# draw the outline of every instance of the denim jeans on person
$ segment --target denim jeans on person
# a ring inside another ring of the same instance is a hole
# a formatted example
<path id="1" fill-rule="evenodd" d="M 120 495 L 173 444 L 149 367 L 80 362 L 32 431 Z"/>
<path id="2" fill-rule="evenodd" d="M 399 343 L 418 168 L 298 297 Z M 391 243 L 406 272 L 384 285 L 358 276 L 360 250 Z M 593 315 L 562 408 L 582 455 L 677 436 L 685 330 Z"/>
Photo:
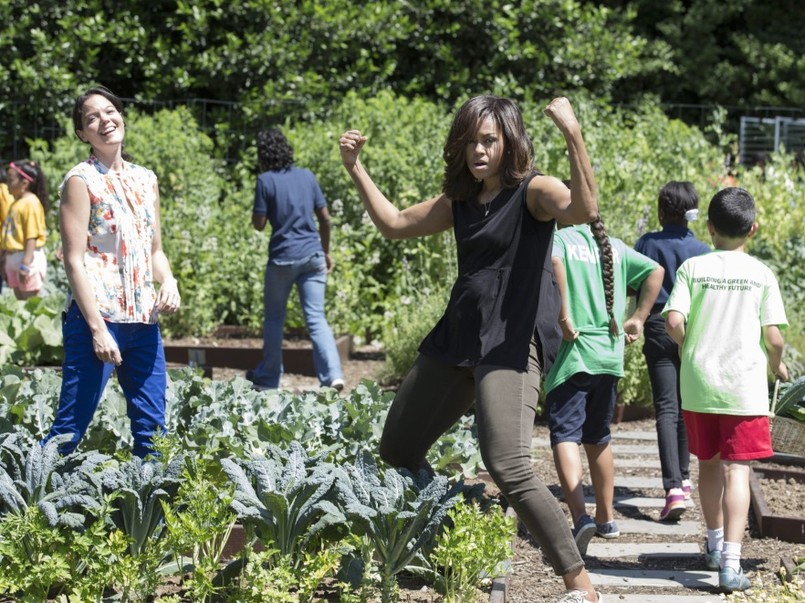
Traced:
<path id="1" fill-rule="evenodd" d="M 287 305 L 292 287 L 296 285 L 306 325 L 312 342 L 314 367 L 320 383 L 326 386 L 343 377 L 340 359 L 332 331 L 325 317 L 325 294 L 327 271 L 324 252 L 316 252 L 308 257 L 290 262 L 269 261 L 265 270 L 264 285 L 264 312 L 263 357 L 261 362 L 254 370 L 249 372 L 249 377 L 256 386 L 271 389 L 278 388 L 283 370 L 282 359 L 282 346 Z"/>
<path id="2" fill-rule="evenodd" d="M 665 332 L 665 319 L 659 314 L 651 314 L 644 327 L 645 342 L 643 348 L 651 384 L 656 423 L 663 487 L 667 491 L 673 488 L 681 488 L 683 480 L 689 479 L 689 462 L 688 439 L 682 412 L 679 385 L 680 362 L 677 345 Z"/>
<path id="3" fill-rule="evenodd" d="M 564 514 L 555 497 L 535 474 L 531 461 L 532 433 L 539 394 L 541 373 L 537 346 L 532 342 L 528 371 L 523 372 L 504 367 L 488 365 L 469 367 L 448 365 L 433 358 L 420 355 L 400 386 L 387 416 L 380 444 L 380 455 L 389 465 L 414 469 L 421 467 L 428 450 L 474 403 L 480 450 L 485 467 L 518 516 L 543 549 L 557 575 L 564 575 L 584 565 Z"/>
<path id="4" fill-rule="evenodd" d="M 119 366 L 101 362 L 94 352 L 91 332 L 75 301 L 63 316 L 64 357 L 61 392 L 56 416 L 50 431 L 42 443 L 59 434 L 73 434 L 72 440 L 60 446 L 60 453 L 65 454 L 72 452 L 85 433 L 93 417 L 112 371 L 116 371 L 118 381 L 127 401 L 127 414 L 130 420 L 134 454 L 142 458 L 151 453 L 152 434 L 165 432 L 165 395 L 167 383 L 164 351 L 158 324 L 136 323 L 107 323 L 107 329 L 118 344 L 123 361 Z"/>

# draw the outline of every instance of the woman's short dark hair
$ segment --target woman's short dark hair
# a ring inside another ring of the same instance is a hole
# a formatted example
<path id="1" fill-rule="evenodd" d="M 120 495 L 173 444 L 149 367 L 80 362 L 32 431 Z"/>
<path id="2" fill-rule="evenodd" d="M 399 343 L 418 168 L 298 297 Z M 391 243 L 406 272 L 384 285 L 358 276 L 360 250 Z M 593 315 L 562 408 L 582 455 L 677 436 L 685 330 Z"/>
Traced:
<path id="1" fill-rule="evenodd" d="M 481 183 L 475 180 L 468 168 L 466 160 L 467 145 L 474 137 L 482 121 L 491 117 L 500 129 L 503 137 L 504 145 L 504 154 L 501 165 L 501 183 L 504 188 L 515 187 L 533 171 L 533 147 L 532 142 L 525 129 L 520 110 L 514 102 L 505 98 L 489 95 L 480 95 L 472 98 L 465 102 L 455 116 L 444 146 L 443 157 L 446 163 L 443 182 L 444 193 L 452 200 L 468 200 L 480 191 Z"/>
<path id="2" fill-rule="evenodd" d="M 670 181 L 661 188 L 658 195 L 658 206 L 669 219 L 681 221 L 685 219 L 685 213 L 689 210 L 698 208 L 699 202 L 699 198 L 696 190 L 693 184 L 687 181 Z"/>
<path id="3" fill-rule="evenodd" d="M 745 189 L 737 187 L 730 187 L 721 190 L 713 196 L 708 209 L 708 219 L 717 233 L 728 238 L 741 238 L 748 235 L 755 221 L 756 216 L 754 199 Z"/>
<path id="4" fill-rule="evenodd" d="M 83 130 L 83 107 L 89 97 L 95 95 L 99 95 L 105 98 L 116 108 L 119 113 L 123 114 L 123 101 L 107 88 L 103 86 L 95 86 L 87 90 L 75 99 L 72 114 L 73 124 L 75 130 Z"/>
<path id="5" fill-rule="evenodd" d="M 293 149 L 288 141 L 279 129 L 275 128 L 260 131 L 257 136 L 258 165 L 261 172 L 270 171 L 284 171 L 292 166 L 294 159 L 294 153 Z"/>

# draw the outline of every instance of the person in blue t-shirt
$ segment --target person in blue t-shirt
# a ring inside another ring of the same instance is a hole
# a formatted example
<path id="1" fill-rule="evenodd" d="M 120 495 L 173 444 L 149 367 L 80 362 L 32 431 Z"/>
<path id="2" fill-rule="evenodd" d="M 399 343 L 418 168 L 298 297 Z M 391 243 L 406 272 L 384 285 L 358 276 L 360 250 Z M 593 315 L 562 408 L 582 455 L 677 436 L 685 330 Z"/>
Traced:
<path id="1" fill-rule="evenodd" d="M 342 368 L 333 333 L 325 318 L 325 291 L 327 274 L 332 270 L 333 263 L 329 253 L 331 218 L 319 184 L 311 171 L 295 166 L 293 162 L 293 149 L 283 134 L 276 127 L 259 133 L 257 137 L 258 160 L 261 173 L 257 179 L 251 225 L 262 232 L 268 222 L 271 226 L 268 260 L 264 282 L 264 340 L 262 361 L 256 368 L 247 371 L 246 377 L 259 389 L 275 389 L 279 387 L 282 371 L 282 345 L 287 304 L 293 284 L 297 287 L 305 321 L 313 346 L 314 367 L 321 385 L 341 390 L 344 386 Z"/>
<path id="2" fill-rule="evenodd" d="M 660 521 L 677 521 L 686 510 L 686 499 L 690 498 L 692 484 L 689 478 L 689 456 L 686 430 L 681 410 L 681 398 L 679 390 L 680 359 L 677 344 L 666 334 L 664 317 L 660 314 L 674 285 L 677 269 L 688 258 L 710 252 L 709 246 L 697 239 L 688 227 L 688 222 L 698 218 L 698 194 L 690 182 L 670 181 L 660 189 L 658 197 L 658 217 L 662 230 L 645 234 L 636 243 L 635 250 L 659 263 L 665 270 L 662 287 L 644 327 L 645 341 L 643 349 L 646 360 L 653 394 L 663 486 L 666 493 L 666 503 L 659 516 Z"/>

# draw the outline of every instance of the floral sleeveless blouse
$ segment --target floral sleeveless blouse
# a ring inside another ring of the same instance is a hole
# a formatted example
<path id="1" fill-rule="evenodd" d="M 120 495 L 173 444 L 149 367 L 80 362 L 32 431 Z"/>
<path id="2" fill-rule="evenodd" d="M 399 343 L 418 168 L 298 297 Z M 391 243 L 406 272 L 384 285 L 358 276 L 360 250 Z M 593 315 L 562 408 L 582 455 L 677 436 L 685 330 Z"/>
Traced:
<path id="1" fill-rule="evenodd" d="M 157 177 L 151 170 L 126 162 L 122 171 L 112 171 L 91 155 L 88 160 L 74 167 L 65 175 L 60 191 L 70 178 L 78 177 L 87 185 L 91 207 L 88 228 L 87 246 L 84 263 L 87 276 L 93 288 L 99 309 L 104 320 L 115 323 L 156 323 L 158 316 L 155 308 L 157 296 L 152 273 L 152 245 L 156 224 Z M 67 299 L 67 307 L 72 301 L 71 291 Z"/>

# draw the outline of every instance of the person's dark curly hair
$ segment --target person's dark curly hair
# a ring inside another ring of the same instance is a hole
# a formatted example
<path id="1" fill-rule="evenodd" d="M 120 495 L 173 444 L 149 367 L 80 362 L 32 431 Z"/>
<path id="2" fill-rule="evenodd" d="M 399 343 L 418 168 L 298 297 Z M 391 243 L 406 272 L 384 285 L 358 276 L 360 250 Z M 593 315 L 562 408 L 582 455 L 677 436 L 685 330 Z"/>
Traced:
<path id="1" fill-rule="evenodd" d="M 257 136 L 258 165 L 261 172 L 270 171 L 283 171 L 288 169 L 292 166 L 294 159 L 294 151 L 290 144 L 280 130 L 276 128 L 260 131 Z"/>

